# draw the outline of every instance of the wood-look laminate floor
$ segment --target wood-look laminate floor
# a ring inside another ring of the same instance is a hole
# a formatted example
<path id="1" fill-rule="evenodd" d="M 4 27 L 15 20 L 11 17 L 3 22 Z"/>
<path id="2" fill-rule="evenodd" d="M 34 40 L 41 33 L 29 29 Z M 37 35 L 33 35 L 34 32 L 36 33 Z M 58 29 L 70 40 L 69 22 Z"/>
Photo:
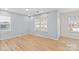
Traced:
<path id="1" fill-rule="evenodd" d="M 26 36 L 28 35 L 24 35 L 24 36 L 17 37 L 12 39 L 2 40 L 0 42 L 0 51 L 75 51 L 79 50 L 79 40 L 75 39 L 64 38 L 60 38 L 60 40 L 55 40 L 44 38 L 39 37 L 30 35 Z"/>

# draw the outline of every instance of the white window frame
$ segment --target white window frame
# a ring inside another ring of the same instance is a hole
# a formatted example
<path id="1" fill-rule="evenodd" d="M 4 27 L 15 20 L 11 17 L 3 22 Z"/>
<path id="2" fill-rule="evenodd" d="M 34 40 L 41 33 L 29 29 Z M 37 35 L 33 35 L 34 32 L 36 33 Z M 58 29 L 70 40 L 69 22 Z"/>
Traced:
<path id="1" fill-rule="evenodd" d="M 70 30 L 68 31 L 75 32 L 79 32 L 79 16 L 68 16 L 69 28 Z"/>
<path id="2" fill-rule="evenodd" d="M 35 31 L 40 31 L 47 32 L 47 26 L 48 28 L 47 24 L 48 18 L 47 14 L 43 14 L 45 15 L 38 15 L 40 16 L 36 18 L 34 22 L 35 22 L 35 26 L 39 25 L 38 26 L 40 27 L 38 28 L 35 27 Z M 36 24 L 36 21 L 40 23 L 39 24 Z M 42 22 L 45 21 L 46 23 L 46 24 Z M 42 26 L 43 26 L 43 27 L 42 28 Z M 45 26 L 46 26 L 46 27 L 45 28 Z"/>
<path id="3" fill-rule="evenodd" d="M 0 28 L 0 32 L 11 31 L 11 17 L 9 16 L 0 16 L 0 27 L 1 25 L 2 26 L 7 27 L 2 29 L 1 28 L 1 27 Z"/>

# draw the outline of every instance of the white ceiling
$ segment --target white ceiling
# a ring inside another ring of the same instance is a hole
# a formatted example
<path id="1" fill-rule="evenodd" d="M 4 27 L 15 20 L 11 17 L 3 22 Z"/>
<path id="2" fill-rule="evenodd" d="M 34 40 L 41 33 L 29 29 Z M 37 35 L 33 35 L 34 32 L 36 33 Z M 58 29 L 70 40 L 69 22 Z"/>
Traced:
<path id="1" fill-rule="evenodd" d="M 27 10 L 26 12 L 26 8 L 1 8 L 1 10 L 9 11 L 12 12 L 23 15 L 29 15 L 27 16 L 34 15 L 40 13 L 49 12 L 57 10 L 62 13 L 74 11 L 79 10 L 79 8 L 29 8 L 28 12 Z"/>
<path id="2" fill-rule="evenodd" d="M 79 11 L 79 8 L 60 8 L 57 10 L 61 13 L 63 13 L 75 11 Z"/>

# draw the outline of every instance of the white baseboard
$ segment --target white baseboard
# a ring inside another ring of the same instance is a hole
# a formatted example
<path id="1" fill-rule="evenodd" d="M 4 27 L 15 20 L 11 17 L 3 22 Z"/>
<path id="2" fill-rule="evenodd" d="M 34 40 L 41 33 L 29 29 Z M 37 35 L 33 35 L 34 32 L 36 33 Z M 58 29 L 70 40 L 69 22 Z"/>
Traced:
<path id="1" fill-rule="evenodd" d="M 60 40 L 58 38 L 47 36 L 38 34 L 30 33 L 30 35 L 38 36 L 41 37 L 51 39 L 56 40 Z"/>
<path id="2" fill-rule="evenodd" d="M 60 40 L 57 38 L 48 36 L 37 34 L 32 33 L 28 34 L 25 33 L 21 34 L 17 34 L 17 35 L 4 38 L 0 38 L 0 40 L 12 39 L 13 38 L 19 37 L 25 35 L 32 35 L 41 37 L 51 39 L 56 40 Z"/>
<path id="3" fill-rule="evenodd" d="M 22 34 L 17 34 L 17 35 L 4 38 L 0 38 L 0 40 L 12 39 L 13 38 L 19 37 L 25 35 L 29 35 L 25 33 Z"/>
<path id="4" fill-rule="evenodd" d="M 68 36 L 66 35 L 62 35 L 61 37 L 69 38 L 74 39 L 79 39 L 79 37 Z"/>

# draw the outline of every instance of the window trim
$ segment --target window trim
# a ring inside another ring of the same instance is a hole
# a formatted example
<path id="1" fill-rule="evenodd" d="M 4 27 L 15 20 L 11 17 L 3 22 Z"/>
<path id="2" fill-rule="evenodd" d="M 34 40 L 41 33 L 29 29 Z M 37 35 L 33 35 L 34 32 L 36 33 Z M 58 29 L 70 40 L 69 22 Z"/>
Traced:
<path id="1" fill-rule="evenodd" d="M 0 32 L 11 31 L 11 17 L 9 16 L 3 16 L 2 15 L 3 19 L 0 19 L 1 24 L 2 23 L 4 23 L 5 26 L 6 23 L 4 22 L 8 22 L 9 26 L 9 27 L 4 29 L 0 29 Z M 7 26 L 8 26 L 8 25 L 7 24 Z"/>
<path id="2" fill-rule="evenodd" d="M 79 22 L 78 24 L 79 20 L 79 16 L 69 16 L 67 17 L 68 19 L 68 23 L 69 31 L 71 32 L 75 32 L 79 33 L 79 31 L 78 31 L 74 31 L 73 28 L 74 28 L 77 30 L 79 29 L 77 29 L 76 28 L 79 28 L 79 24 L 78 26 Z M 76 21 L 77 25 L 74 24 Z M 73 26 L 74 25 L 76 26 Z"/>
<path id="3" fill-rule="evenodd" d="M 47 19 L 48 17 L 43 15 L 47 15 L 47 14 L 41 15 L 35 19 L 35 21 L 34 21 L 34 26 L 39 25 L 40 27 L 38 28 L 37 30 L 35 26 L 35 31 L 38 31 L 38 29 L 39 29 L 39 31 L 47 32 L 48 29 L 47 28 L 48 28 L 48 24 L 47 24 L 47 21 L 48 19 Z M 43 21 L 46 21 L 46 24 L 44 24 L 42 23 L 42 19 Z M 36 21 L 39 21 L 39 24 L 35 24 Z M 41 27 L 41 25 L 45 26 L 46 25 L 47 26 L 47 28 L 46 27 Z M 46 30 L 44 30 L 44 31 L 42 29 L 46 29 Z M 43 18 L 43 16 L 45 17 Z M 46 18 L 45 18 L 46 17 Z M 39 28 L 40 28 L 40 29 Z"/>

